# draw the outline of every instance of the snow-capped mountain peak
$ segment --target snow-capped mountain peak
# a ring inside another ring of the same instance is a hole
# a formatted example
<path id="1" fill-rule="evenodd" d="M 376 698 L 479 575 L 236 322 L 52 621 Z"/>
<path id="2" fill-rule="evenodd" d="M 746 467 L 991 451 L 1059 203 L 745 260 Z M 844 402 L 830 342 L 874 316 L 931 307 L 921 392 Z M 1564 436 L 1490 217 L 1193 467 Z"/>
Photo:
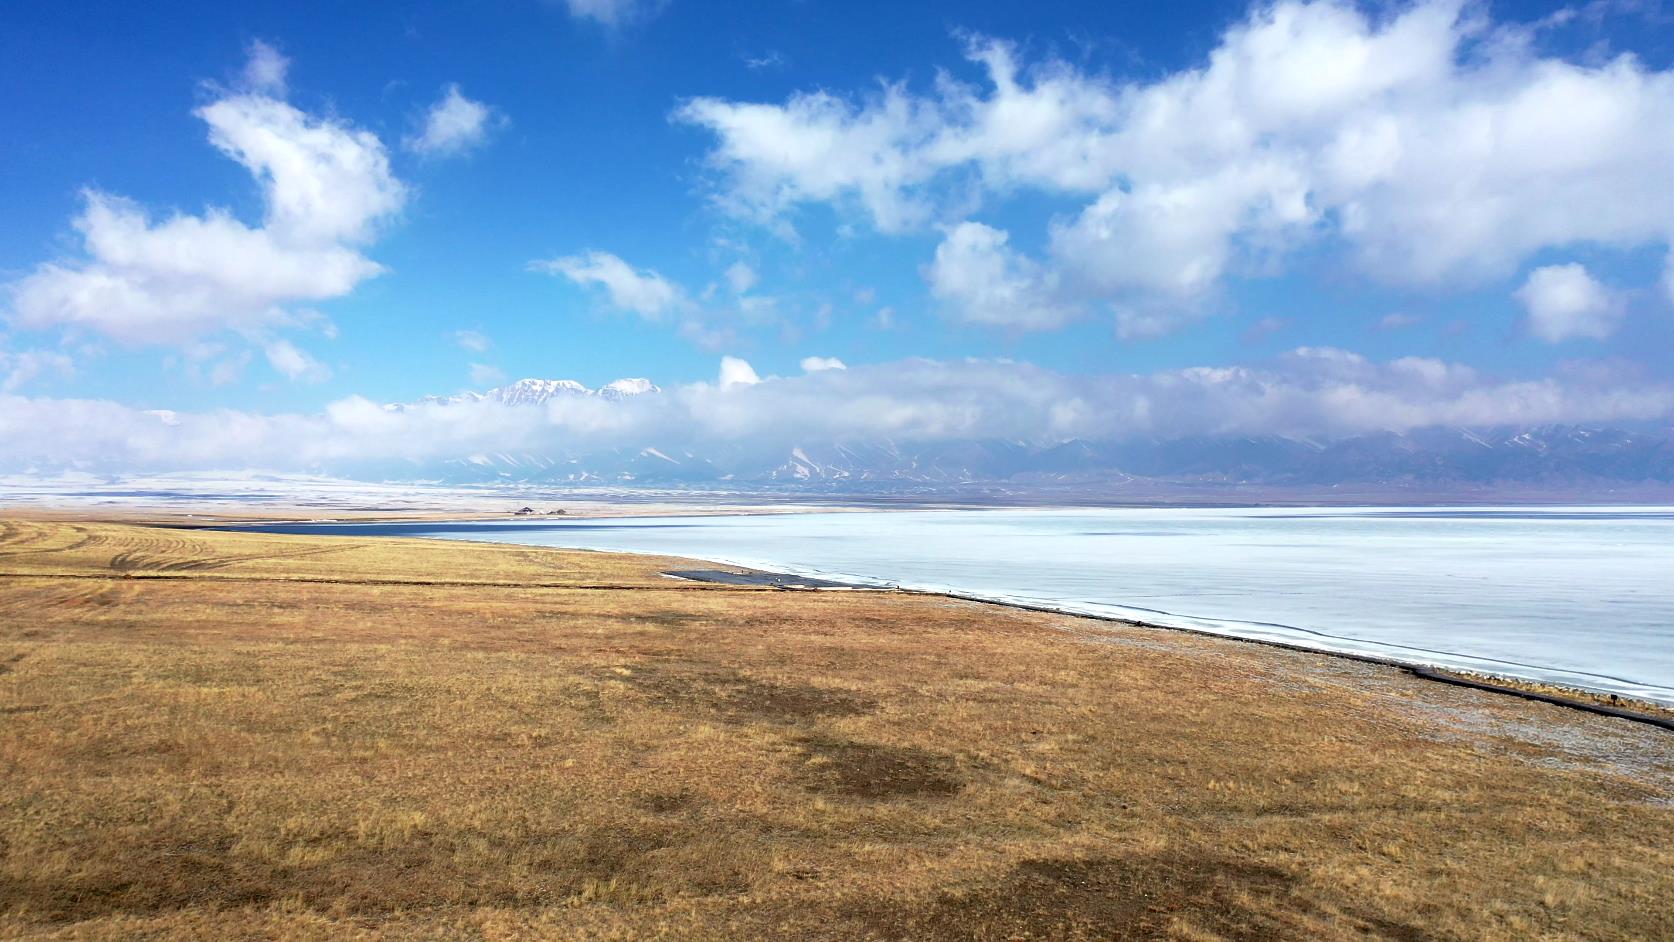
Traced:
<path id="1" fill-rule="evenodd" d="M 484 398 L 510 405 L 540 404 L 558 397 L 593 395 L 592 391 L 582 384 L 572 380 L 547 380 L 527 378 L 508 385 L 492 389 L 483 394 Z"/>
<path id="2" fill-rule="evenodd" d="M 594 397 L 608 401 L 617 402 L 639 396 L 661 393 L 661 389 L 646 378 L 626 378 L 615 380 L 595 390 L 573 380 L 526 378 L 482 392 L 468 391 L 450 396 L 424 396 L 412 404 L 392 403 L 384 405 L 386 411 L 401 412 L 413 405 L 446 406 L 471 403 L 490 402 L 514 406 L 540 405 L 556 399 Z"/>
<path id="3" fill-rule="evenodd" d="M 611 400 L 619 400 L 636 396 L 660 393 L 661 389 L 646 378 L 623 378 L 611 382 L 599 388 L 596 393 L 600 398 Z"/>

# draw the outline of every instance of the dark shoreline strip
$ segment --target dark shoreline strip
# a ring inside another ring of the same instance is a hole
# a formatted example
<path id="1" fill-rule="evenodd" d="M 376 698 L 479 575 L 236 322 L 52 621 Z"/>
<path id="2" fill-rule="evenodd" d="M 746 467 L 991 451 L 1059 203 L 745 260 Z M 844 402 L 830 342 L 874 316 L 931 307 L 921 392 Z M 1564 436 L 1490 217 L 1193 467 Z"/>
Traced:
<path id="1" fill-rule="evenodd" d="M 1599 703 L 1571 699 L 1505 685 L 1500 685 L 1421 667 L 1408 666 L 1406 670 L 1420 678 L 1463 687 L 1510 695 L 1533 701 L 1547 703 L 1657 726 L 1674 732 L 1674 718 L 1665 718 Z"/>
<path id="2" fill-rule="evenodd" d="M 766 572 L 735 572 L 723 570 L 669 570 L 661 574 L 681 580 L 733 586 L 748 586 L 787 589 L 839 589 L 856 590 L 877 589 L 872 587 L 811 577 L 804 577 L 787 574 Z"/>
<path id="3" fill-rule="evenodd" d="M 1512 695 L 1524 699 L 1647 724 L 1674 731 L 1674 719 L 1580 699 L 1573 699 L 1470 678 L 1456 674 L 1374 655 L 1332 651 L 1279 641 L 1218 633 L 1194 628 L 1157 624 L 1113 616 L 1066 612 L 1052 607 L 984 598 L 952 592 L 903 589 L 896 587 L 894 591 L 954 599 L 1015 609 L 1102 621 L 1166 631 L 1176 631 L 1219 639 L 1258 644 L 1319 656 L 1338 657 L 1397 669 L 1422 679 L 1494 693 Z M 738 586 L 761 586 L 790 590 L 855 589 L 875 589 L 879 587 L 777 573 L 752 571 L 741 573 L 718 570 L 681 570 L 663 572 L 667 576 L 686 580 Z"/>
<path id="4" fill-rule="evenodd" d="M 1375 655 L 1330 651 L 1280 641 L 1223 634 L 1194 628 L 1155 624 L 1112 616 L 1066 612 L 1046 606 L 1001 601 L 950 592 L 934 592 L 903 589 L 899 591 L 956 599 L 983 604 L 1056 615 L 1089 619 L 1165 631 L 1177 631 L 1211 638 L 1263 645 L 1307 654 L 1340 658 L 1397 669 L 1419 678 L 1494 693 L 1510 695 L 1525 699 L 1655 726 L 1674 732 L 1674 719 L 1586 701 L 1475 680 Z"/>

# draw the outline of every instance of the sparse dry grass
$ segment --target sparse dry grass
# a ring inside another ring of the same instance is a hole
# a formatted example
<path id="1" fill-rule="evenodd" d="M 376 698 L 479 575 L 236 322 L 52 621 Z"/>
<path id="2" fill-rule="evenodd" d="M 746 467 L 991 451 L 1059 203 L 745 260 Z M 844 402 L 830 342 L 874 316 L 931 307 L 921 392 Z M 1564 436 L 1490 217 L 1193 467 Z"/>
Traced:
<path id="1" fill-rule="evenodd" d="M 673 583 L 658 574 L 667 561 L 498 546 L 214 533 L 0 517 L 0 937 L 368 938 L 1253 939 L 1269 938 L 1656 939 L 1674 934 L 1674 739 L 1655 729 L 1414 679 L 1393 670 L 1257 646 L 912 595 L 797 592 Z"/>

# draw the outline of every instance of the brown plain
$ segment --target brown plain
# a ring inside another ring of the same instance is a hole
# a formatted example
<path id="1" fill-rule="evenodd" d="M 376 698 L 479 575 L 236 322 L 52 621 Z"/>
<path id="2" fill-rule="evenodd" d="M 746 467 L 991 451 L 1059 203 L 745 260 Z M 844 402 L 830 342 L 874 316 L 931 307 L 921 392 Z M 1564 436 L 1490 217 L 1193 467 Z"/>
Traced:
<path id="1" fill-rule="evenodd" d="M 1165 939 L 1653 939 L 1674 936 L 1674 736 L 1651 727 L 1419 680 L 1394 669 L 1216 639 L 899 593 L 795 592 L 674 582 L 660 574 L 672 560 L 459 543 L 208 532 L 15 516 L 0 518 L 0 936 L 11 938 Z"/>

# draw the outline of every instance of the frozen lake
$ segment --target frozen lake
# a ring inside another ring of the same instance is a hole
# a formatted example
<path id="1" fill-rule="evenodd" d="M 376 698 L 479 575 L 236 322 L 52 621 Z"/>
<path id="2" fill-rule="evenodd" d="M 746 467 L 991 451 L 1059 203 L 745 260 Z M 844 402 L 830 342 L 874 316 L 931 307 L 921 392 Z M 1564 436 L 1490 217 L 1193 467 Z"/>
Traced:
<path id="1" fill-rule="evenodd" d="M 269 530 L 416 536 L 687 556 L 780 572 L 973 596 L 1388 658 L 1549 681 L 1674 704 L 1674 508 L 1307 508 L 1303 509 L 1124 509 L 899 511 L 742 516 L 670 517 L 274 527 Z"/>

